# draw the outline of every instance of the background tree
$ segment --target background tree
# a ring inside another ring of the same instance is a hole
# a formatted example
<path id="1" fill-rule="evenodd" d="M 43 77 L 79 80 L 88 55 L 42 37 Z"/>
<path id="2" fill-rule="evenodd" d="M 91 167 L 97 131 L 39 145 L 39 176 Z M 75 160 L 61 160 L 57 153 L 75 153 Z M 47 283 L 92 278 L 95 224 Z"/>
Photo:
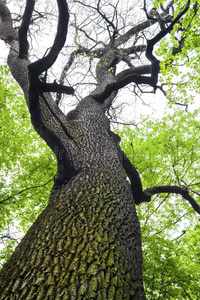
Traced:
<path id="1" fill-rule="evenodd" d="M 6 66 L 2 66 L 0 72 L 0 117 L 1 139 L 0 180 L 1 184 L 0 203 L 0 225 L 1 249 L 0 258 L 1 264 L 11 255 L 20 238 L 27 230 L 41 211 L 47 204 L 51 188 L 53 184 L 53 180 L 56 170 L 55 156 L 51 154 L 49 149 L 46 145 L 38 136 L 34 131 L 30 123 L 30 117 L 25 105 L 22 93 L 15 81 L 11 78 L 9 70 Z"/>
<path id="2" fill-rule="evenodd" d="M 144 282 L 147 299 L 190 299 L 198 299 L 199 295 L 199 274 L 198 249 L 200 241 L 199 238 L 199 218 L 194 214 L 194 210 L 189 208 L 187 202 L 178 195 L 171 195 L 169 192 L 164 194 L 155 195 L 149 204 L 139 206 L 137 209 L 141 226 L 143 250 L 143 268 Z M 199 196 L 199 148 L 200 150 L 198 131 L 199 133 L 199 121 L 197 120 L 199 115 L 199 109 L 191 113 L 184 111 L 180 108 L 174 111 L 174 107 L 162 120 L 152 118 L 152 116 L 147 120 L 143 119 L 138 127 L 134 129 L 126 126 L 121 133 L 122 139 L 121 146 L 129 158 L 136 165 L 141 176 L 144 188 L 164 185 L 186 187 L 194 195 Z"/>
<path id="3" fill-rule="evenodd" d="M 77 1 L 82 6 L 91 12 L 91 21 L 86 20 L 90 29 L 93 21 L 99 25 L 99 31 L 95 29 L 95 34 L 99 34 L 95 40 L 85 24 L 79 25 L 76 17 L 74 22 L 77 35 L 75 39 L 77 47 L 71 54 L 68 62 L 63 70 L 59 84 L 46 82 L 47 72 L 53 64 L 64 45 L 68 24 L 68 11 L 65 1 L 58 1 L 59 18 L 57 31 L 53 46 L 42 58 L 31 64 L 28 59 L 28 49 L 27 32 L 35 14 L 39 15 L 34 7 L 35 1 L 28 1 L 19 31 L 19 37 L 13 28 L 10 13 L 2 0 L 0 6 L 2 20 L 0 36 L 11 46 L 8 61 L 11 72 L 22 88 L 31 116 L 32 123 L 38 133 L 42 137 L 57 156 L 58 169 L 48 205 L 31 228 L 1 272 L 2 299 L 19 298 L 55 299 L 61 297 L 65 299 L 97 298 L 102 299 L 145 299 L 142 285 L 140 228 L 133 202 L 132 194 L 136 204 L 150 200 L 151 195 L 157 193 L 177 193 L 190 202 L 195 210 L 199 213 L 199 207 L 186 186 L 169 186 L 149 187 L 144 193 L 136 170 L 119 147 L 119 137 L 110 130 L 109 121 L 105 114 L 109 111 L 119 89 L 133 82 L 140 88 L 140 84 L 148 84 L 155 91 L 158 87 L 158 75 L 161 64 L 163 69 L 175 62 L 174 55 L 185 51 L 186 33 L 190 28 L 198 8 L 197 3 L 187 3 L 184 8 L 172 2 L 166 6 L 160 5 L 159 9 L 148 12 L 146 2 L 143 7 L 148 20 L 125 26 L 124 21 L 128 19 L 127 8 L 125 17 L 117 12 L 118 5 L 108 4 L 112 15 L 104 14 L 105 3 L 98 1 L 96 6 Z M 78 55 L 87 55 L 90 67 L 89 72 L 94 74 L 94 62 L 96 67 L 96 90 L 86 89 L 87 94 L 66 117 L 59 108 L 62 93 L 73 94 L 75 89 L 63 85 L 63 80 Z M 175 43 L 164 67 L 153 54 L 154 45 L 174 29 L 181 38 L 181 44 L 176 46 L 177 38 L 174 34 Z M 154 37 L 145 41 L 145 31 L 154 24 L 158 24 L 160 28 Z M 88 45 L 81 46 L 81 33 L 88 38 Z M 149 63 L 141 65 L 143 57 L 145 53 Z M 131 189 L 126 179 L 124 168 L 131 182 Z M 50 92 L 58 93 L 55 102 Z M 135 65 L 131 64 L 131 59 L 135 59 Z M 181 21 L 183 16 L 189 22 Z M 123 69 L 126 64 L 129 69 Z"/>

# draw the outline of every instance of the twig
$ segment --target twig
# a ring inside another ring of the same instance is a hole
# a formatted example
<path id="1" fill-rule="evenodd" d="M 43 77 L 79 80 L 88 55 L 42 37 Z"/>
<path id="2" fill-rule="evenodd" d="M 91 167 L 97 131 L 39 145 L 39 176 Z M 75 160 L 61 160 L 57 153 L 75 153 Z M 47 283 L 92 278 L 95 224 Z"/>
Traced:
<path id="1" fill-rule="evenodd" d="M 15 194 L 12 195 L 5 199 L 0 201 L 0 204 L 4 204 L 5 202 L 18 195 L 31 189 L 40 188 L 45 186 L 50 182 L 54 180 L 55 179 L 52 179 L 50 180 L 44 184 L 36 186 L 30 187 L 27 188 L 20 191 Z"/>

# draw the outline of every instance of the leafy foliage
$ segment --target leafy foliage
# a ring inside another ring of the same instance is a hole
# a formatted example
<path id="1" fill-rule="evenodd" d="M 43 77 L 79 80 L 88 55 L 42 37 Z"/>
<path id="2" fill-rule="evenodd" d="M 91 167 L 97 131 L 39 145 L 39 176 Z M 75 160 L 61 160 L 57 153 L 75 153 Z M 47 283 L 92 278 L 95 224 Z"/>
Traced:
<path id="1" fill-rule="evenodd" d="M 200 16 L 198 11 L 199 9 L 199 1 L 191 1 L 190 7 L 184 16 L 174 27 L 171 33 L 162 40 L 161 40 L 158 48 L 155 52 L 158 57 L 162 58 L 160 66 L 162 75 L 160 76 L 161 88 L 171 103 L 171 104 L 176 102 L 186 105 L 194 100 L 194 96 L 199 94 L 200 90 L 200 84 L 199 77 L 200 73 L 199 62 L 200 57 L 199 36 Z M 183 8 L 187 1 L 175 1 L 176 7 L 174 13 L 175 18 Z M 157 8 L 159 4 L 167 1 L 154 1 L 154 4 Z"/>
<path id="2" fill-rule="evenodd" d="M 7 245 L 0 254 L 0 258 L 2 261 L 10 256 L 16 244 L 14 228 L 18 233 L 27 231 L 27 230 L 47 203 L 54 176 L 56 169 L 55 160 L 52 154 L 46 145 L 37 135 L 30 124 L 30 119 L 21 90 L 11 77 L 7 66 L 0 66 L 0 135 L 1 143 L 0 166 L 0 183 L 1 187 L 0 196 L 0 231 L 2 244 Z"/>
<path id="3" fill-rule="evenodd" d="M 200 297 L 199 280 L 199 226 L 196 214 L 187 202 L 177 195 L 161 194 L 162 195 L 152 197 L 152 202 L 143 204 L 138 207 L 138 212 L 140 220 L 143 239 L 143 257 L 144 261 L 143 266 L 144 282 L 148 299 L 186 299 L 188 293 L 192 299 L 198 299 Z M 194 196 L 198 202 L 200 194 L 200 178 L 199 174 L 200 160 L 199 117 L 199 109 L 192 113 L 188 113 L 181 110 L 177 110 L 170 115 L 165 116 L 162 120 L 150 118 L 147 120 L 143 119 L 140 126 L 136 128 L 125 127 L 121 133 L 122 140 L 121 145 L 131 161 L 133 162 L 141 175 L 141 177 L 144 189 L 148 187 L 167 185 L 187 186 L 190 191 L 195 191 Z"/>

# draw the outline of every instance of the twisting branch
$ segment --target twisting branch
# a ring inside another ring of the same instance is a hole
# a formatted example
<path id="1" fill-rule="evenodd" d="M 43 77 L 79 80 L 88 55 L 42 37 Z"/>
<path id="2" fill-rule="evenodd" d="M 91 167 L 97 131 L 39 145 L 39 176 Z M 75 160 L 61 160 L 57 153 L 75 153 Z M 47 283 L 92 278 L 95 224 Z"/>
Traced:
<path id="1" fill-rule="evenodd" d="M 112 43 L 115 39 L 115 36 L 116 38 L 118 32 L 117 29 L 113 23 L 107 18 L 105 14 L 100 11 L 100 1 L 102 0 L 98 0 L 97 9 L 97 11 L 100 15 L 108 24 L 108 26 L 107 26 L 111 41 Z M 109 30 L 109 26 L 111 26 L 113 30 L 113 34 L 112 37 Z"/>
<path id="2" fill-rule="evenodd" d="M 123 167 L 125 171 L 131 182 L 131 188 L 135 203 L 137 205 L 143 202 L 150 202 L 151 200 L 151 196 L 155 194 L 165 193 L 169 194 L 171 193 L 176 194 L 180 194 L 183 198 L 189 202 L 195 211 L 199 214 L 200 214 L 200 207 L 194 199 L 189 193 L 188 189 L 184 187 L 174 186 L 160 186 L 156 187 L 148 188 L 143 191 L 142 186 L 142 184 L 138 173 L 135 167 L 129 160 L 126 156 L 124 152 L 120 149 L 122 160 Z"/>
<path id="3" fill-rule="evenodd" d="M 160 26 L 161 30 L 164 30 L 165 29 L 165 25 L 166 21 L 165 23 L 164 19 L 162 19 L 160 14 L 157 12 L 156 8 L 152 8 L 148 14 L 146 6 L 146 0 L 144 0 L 144 8 L 143 8 L 146 15 L 147 19 L 153 20 L 157 20 Z"/>
<path id="4" fill-rule="evenodd" d="M 134 70 L 130 71 L 130 73 L 124 77 L 123 77 L 119 80 L 115 82 L 111 83 L 107 85 L 102 93 L 96 94 L 92 97 L 96 100 L 102 102 L 109 97 L 112 93 L 112 92 L 117 91 L 120 89 L 133 82 L 137 84 L 146 84 L 151 86 L 154 87 L 154 80 L 152 77 L 142 76 L 136 75 Z"/>
<path id="5" fill-rule="evenodd" d="M 150 40 L 147 41 L 147 45 L 146 56 L 149 61 L 151 61 L 152 65 L 152 72 L 151 76 L 153 80 L 154 86 L 154 90 L 156 87 L 156 85 L 158 81 L 158 76 L 160 68 L 160 62 L 153 54 L 153 49 L 156 44 L 164 37 L 169 33 L 172 31 L 174 26 L 187 11 L 189 7 L 190 3 L 190 0 L 188 0 L 188 1 L 185 7 L 182 12 L 180 12 L 178 16 L 172 21 L 168 28 L 166 28 L 158 33 L 155 37 Z"/>
<path id="6" fill-rule="evenodd" d="M 107 49 L 108 47 L 103 48 L 99 48 L 93 51 L 84 47 L 78 44 L 78 48 L 71 53 L 68 61 L 64 67 L 61 74 L 59 82 L 60 84 L 64 84 L 64 79 L 68 71 L 72 65 L 76 57 L 76 56 L 85 54 L 91 58 L 100 58 L 104 56 L 108 50 Z M 123 56 L 122 60 L 125 60 L 127 54 L 130 55 L 130 54 L 134 54 L 138 52 L 142 52 L 146 50 L 146 45 L 135 45 L 135 46 L 123 49 L 120 49 L 119 52 Z M 151 68 L 151 66 L 143 67 L 138 67 L 134 68 L 135 74 L 140 74 L 141 69 L 143 73 L 144 74 L 151 74 L 151 71 L 149 71 L 149 67 Z M 57 95 L 57 99 L 59 102 L 60 98 L 60 95 Z M 148 70 L 146 73 L 147 68 Z"/>
<path id="7" fill-rule="evenodd" d="M 60 117 L 44 95 L 45 92 L 56 92 L 70 94 L 74 94 L 74 89 L 70 87 L 60 85 L 55 82 L 53 83 L 48 83 L 41 81 L 39 77 L 43 72 L 47 72 L 48 69 L 53 65 L 65 43 L 67 34 L 69 17 L 68 8 L 66 0 L 57 0 L 58 10 L 59 14 L 57 32 L 55 37 L 54 42 L 48 54 L 42 58 L 33 63 L 28 66 L 29 72 L 29 108 L 31 116 L 31 120 L 33 125 L 39 134 L 44 138 L 47 143 L 52 149 L 55 147 L 55 143 L 60 144 L 63 149 L 63 144 L 59 142 L 59 140 L 53 132 L 49 132 L 45 125 L 41 120 L 41 111 L 39 105 L 39 99 L 42 99 L 54 118 L 55 118 L 60 125 L 63 130 L 68 138 L 72 140 L 72 136 L 69 133 L 66 127 L 63 123 Z M 25 12 L 27 11 L 25 8 Z M 28 6 L 28 0 L 27 3 Z"/>
<path id="8" fill-rule="evenodd" d="M 65 0 L 57 0 L 58 7 L 59 13 L 59 18 L 57 32 L 53 45 L 48 54 L 44 57 L 29 65 L 29 72 L 33 75 L 38 76 L 49 69 L 54 63 L 56 60 L 59 54 L 65 43 L 68 27 L 69 15 L 68 8 L 67 4 Z"/>
<path id="9" fill-rule="evenodd" d="M 132 193 L 134 200 L 137 205 L 143 202 L 150 202 L 151 200 L 151 194 L 147 191 L 143 191 L 142 188 L 142 184 L 138 173 L 136 168 L 135 167 L 129 160 L 123 151 L 121 149 L 122 159 L 122 164 L 125 171 L 130 180 Z"/>
<path id="10" fill-rule="evenodd" d="M 155 92 L 157 87 L 156 87 L 158 80 L 158 76 L 160 69 L 160 62 L 153 54 L 153 49 L 156 43 L 157 43 L 165 36 L 172 31 L 172 30 L 174 26 L 187 11 L 189 7 L 190 1 L 191 0 L 188 0 L 187 4 L 184 9 L 172 22 L 169 27 L 161 31 L 153 38 L 152 39 L 147 41 L 146 57 L 151 63 L 151 75 L 150 77 L 144 76 L 140 76 L 136 73 L 134 69 L 130 71 L 127 75 L 123 77 L 119 76 L 117 81 L 114 82 L 109 84 L 105 87 L 104 91 L 100 93 L 98 93 L 93 96 L 95 100 L 99 101 L 103 101 L 102 102 L 112 94 L 112 92 L 117 91 L 132 82 L 138 84 L 145 84 L 149 85 L 153 87 Z"/>
<path id="11" fill-rule="evenodd" d="M 160 4 L 160 8 L 163 9 L 161 10 L 167 14 L 169 14 L 169 9 L 173 6 L 174 2 L 174 0 L 172 0 L 172 2 L 171 0 L 165 9 L 163 5 L 164 4 Z"/>
<path id="12" fill-rule="evenodd" d="M 57 0 L 58 7 L 59 13 L 59 18 L 57 32 L 53 45 L 48 54 L 42 58 L 33 63 L 29 65 L 30 86 L 29 88 L 30 106 L 30 110 L 34 110 L 39 100 L 39 96 L 44 92 L 54 92 L 70 94 L 74 94 L 74 88 L 68 87 L 55 83 L 51 84 L 43 82 L 39 79 L 39 75 L 46 71 L 53 65 L 65 43 L 67 34 L 69 17 L 68 8 L 67 4 L 65 0 Z"/>
<path id="13" fill-rule="evenodd" d="M 39 79 L 39 75 L 46 71 L 53 65 L 65 43 L 67 34 L 69 17 L 68 8 L 67 4 L 65 0 L 57 0 L 59 15 L 57 33 L 52 47 L 47 55 L 33 63 L 28 66 L 29 70 L 30 83 L 29 90 L 29 95 L 30 105 L 29 109 L 32 110 L 36 105 L 38 103 L 40 94 L 47 92 L 56 92 L 70 94 L 74 94 L 74 89 L 70 87 L 65 86 L 55 83 L 48 83 L 44 82 Z M 27 58 L 28 54 L 28 45 L 27 34 L 32 16 L 34 8 L 35 0 L 27 0 L 21 26 L 19 29 L 19 58 Z"/>
<path id="14" fill-rule="evenodd" d="M 189 193 L 187 188 L 183 187 L 175 186 L 157 186 L 159 187 L 154 187 L 146 189 L 144 192 L 146 192 L 150 194 L 151 195 L 163 193 L 169 193 L 180 194 L 183 198 L 189 202 L 195 211 L 199 214 L 200 214 L 200 207 L 194 199 Z"/>
<path id="15" fill-rule="evenodd" d="M 28 50 L 29 46 L 27 38 L 28 27 L 29 28 L 33 12 L 35 3 L 35 0 L 27 0 L 26 3 L 25 11 L 23 15 L 22 22 L 18 32 L 19 38 L 19 58 L 25 58 L 25 60 L 28 56 Z"/>

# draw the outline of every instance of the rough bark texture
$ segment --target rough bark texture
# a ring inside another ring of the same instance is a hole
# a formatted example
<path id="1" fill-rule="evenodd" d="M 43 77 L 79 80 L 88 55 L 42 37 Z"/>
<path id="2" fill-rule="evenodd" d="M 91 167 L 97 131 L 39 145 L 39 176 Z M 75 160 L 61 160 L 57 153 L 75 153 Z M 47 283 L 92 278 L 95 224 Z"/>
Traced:
<path id="1" fill-rule="evenodd" d="M 126 179 L 122 165 L 122 161 L 116 136 L 111 133 L 108 120 L 105 114 L 104 105 L 99 104 L 90 96 L 81 101 L 77 108 L 69 113 L 66 118 L 68 131 L 73 138 L 72 140 L 62 133 L 59 122 L 54 128 L 62 138 L 62 146 L 67 144 L 67 148 L 60 149 L 55 140 L 55 151 L 60 162 L 58 174 L 51 195 L 49 204 L 28 232 L 2 271 L 0 277 L 0 291 L 1 299 L 120 299 L 145 299 L 142 283 L 142 258 L 140 229 L 130 186 Z M 70 180 L 69 167 L 65 168 L 70 158 L 73 163 L 72 169 L 78 172 Z M 44 121 L 56 124 L 47 117 Z M 48 131 L 43 129 L 43 136 Z M 44 116 L 49 111 L 45 109 Z M 51 138 L 50 147 L 53 143 Z"/>
<path id="2" fill-rule="evenodd" d="M 81 101 L 76 108 L 66 116 L 61 112 L 49 94 L 39 93 L 33 85 L 35 78 L 31 78 L 29 83 L 28 67 L 30 63 L 22 52 L 19 58 L 19 46 L 16 31 L 12 28 L 9 12 L 6 8 L 4 2 L 0 1 L 1 14 L 5 13 L 8 23 L 3 22 L 1 27 L 9 28 L 9 41 L 4 29 L 0 37 L 10 43 L 11 49 L 8 59 L 8 63 L 13 75 L 23 89 L 26 101 L 30 111 L 33 125 L 38 133 L 47 143 L 57 156 L 58 164 L 58 170 L 48 205 L 32 226 L 0 273 L 0 300 L 29 299 L 111 299 L 133 299 L 141 300 L 145 298 L 142 282 L 142 255 L 140 229 L 130 185 L 127 181 L 123 167 L 123 156 L 120 150 L 118 136 L 111 132 L 109 121 L 105 114 L 106 109 L 110 106 L 117 92 L 113 92 L 102 102 L 96 101 L 94 95 L 99 94 L 105 89 L 106 84 L 115 82 L 115 77 L 108 70 L 116 57 L 112 50 L 106 52 L 97 67 L 97 75 L 98 87 L 92 94 Z"/>
<path id="3" fill-rule="evenodd" d="M 96 168 L 87 168 L 79 173 L 75 178 L 61 188 L 51 199 L 52 200 L 28 232 L 1 273 L 0 290 L 1 299 L 112 299 L 145 299 L 142 286 L 141 264 L 142 260 L 139 225 L 129 187 L 112 172 Z"/>
<path id="4" fill-rule="evenodd" d="M 190 0 L 174 20 L 168 17 L 169 12 L 165 10 L 155 18 L 149 16 L 144 4 L 144 9 L 148 19 L 134 26 L 123 34 L 116 38 L 117 30 L 101 10 L 98 2 L 96 10 L 113 29 L 113 34 L 109 43 L 102 47 L 91 50 L 81 46 L 72 52 L 61 76 L 60 84 L 43 82 L 39 76 L 48 70 L 54 63 L 65 42 L 69 16 L 66 0 L 57 0 L 59 14 L 57 32 L 52 47 L 44 57 L 31 64 L 28 58 L 28 45 L 27 34 L 34 9 L 35 0 L 28 0 L 18 33 L 13 27 L 11 15 L 4 0 L 0 0 L 0 38 L 10 45 L 8 64 L 14 77 L 23 90 L 33 125 L 38 134 L 43 138 L 57 157 L 58 169 L 48 205 L 32 226 L 0 273 L 0 299 L 5 300 L 96 299 L 122 299 L 145 300 L 142 279 L 142 253 L 140 229 L 134 203 L 149 202 L 152 194 L 163 192 L 180 193 L 199 214 L 200 207 L 189 194 L 187 189 L 176 187 L 158 187 L 142 190 L 142 185 L 136 169 L 130 162 L 119 147 L 120 138 L 110 130 L 110 123 L 105 114 L 112 104 L 118 90 L 131 82 L 150 85 L 156 90 L 160 67 L 158 59 L 153 55 L 153 48 L 174 26 L 187 11 L 190 4 Z M 96 89 L 89 95 L 80 101 L 76 108 L 65 116 L 56 103 L 59 103 L 61 93 L 73 94 L 73 88 L 64 86 L 64 78 L 78 53 L 99 59 L 96 69 Z M 143 38 L 143 30 L 158 22 L 162 30 L 144 45 L 138 45 L 139 33 Z M 149 62 L 146 66 L 132 65 L 130 54 L 134 54 L 136 59 L 137 54 L 145 53 Z M 126 62 L 129 68 L 115 74 L 116 64 L 120 61 Z M 134 35 L 132 47 L 122 48 Z M 54 102 L 50 92 L 57 92 L 58 98 Z M 131 185 L 127 181 L 124 171 L 130 179 Z M 78 2 L 87 7 L 83 2 Z"/>
<path id="5" fill-rule="evenodd" d="M 0 300 L 34 300 L 83 299 L 121 299 L 144 300 L 145 296 L 142 281 L 142 253 L 140 228 L 134 204 L 150 201 L 151 195 L 161 192 L 171 192 L 181 194 L 199 214 L 199 206 L 189 194 L 187 189 L 175 187 L 159 187 L 142 190 L 142 185 L 136 169 L 128 160 L 119 146 L 120 138 L 110 130 L 110 123 L 105 114 L 112 104 L 118 90 L 131 82 L 150 85 L 156 90 L 160 67 L 158 59 L 153 55 L 153 47 L 174 28 L 173 27 L 187 11 L 190 4 L 190 0 L 174 20 L 169 21 L 167 9 L 156 18 L 149 17 L 144 5 L 148 19 L 133 27 L 123 34 L 116 38 L 117 30 L 100 10 L 99 1 L 96 10 L 114 30 L 109 43 L 103 47 L 90 50 L 84 47 L 78 47 L 70 56 L 61 76 L 60 84 L 43 82 L 39 76 L 52 66 L 65 42 L 68 26 L 69 15 L 66 0 L 57 0 L 59 14 L 57 33 L 50 51 L 41 59 L 31 64 L 28 58 L 28 45 L 27 34 L 34 9 L 35 0 L 28 0 L 19 33 L 13 28 L 11 15 L 4 0 L 0 0 L 0 38 L 10 45 L 8 64 L 14 77 L 23 90 L 34 128 L 56 155 L 58 163 L 58 169 L 48 205 L 35 222 L 0 273 Z M 65 116 L 52 98 L 51 92 L 58 92 L 58 102 L 62 93 L 73 94 L 74 89 L 63 85 L 65 75 L 78 53 L 99 59 L 96 69 L 97 87 L 92 93 L 80 101 L 76 108 Z M 162 30 L 144 45 L 137 45 L 139 32 L 143 38 L 143 30 L 158 22 Z M 150 64 L 143 66 L 132 66 L 130 54 L 138 55 L 144 53 Z M 129 67 L 115 75 L 116 64 L 123 60 Z M 133 36 L 137 37 L 130 48 L 122 48 Z M 124 170 L 131 181 L 131 186 L 127 181 Z M 84 6 L 88 5 L 80 2 Z"/>

